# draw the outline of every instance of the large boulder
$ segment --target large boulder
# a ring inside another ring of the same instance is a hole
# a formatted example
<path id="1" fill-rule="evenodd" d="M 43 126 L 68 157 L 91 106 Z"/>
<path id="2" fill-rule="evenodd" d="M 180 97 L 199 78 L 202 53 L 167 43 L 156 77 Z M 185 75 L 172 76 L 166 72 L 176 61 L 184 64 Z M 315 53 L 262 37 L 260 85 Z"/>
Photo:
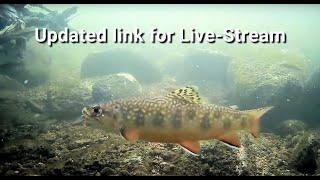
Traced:
<path id="1" fill-rule="evenodd" d="M 85 81 L 81 81 L 76 79 L 70 80 L 72 79 L 66 79 L 63 81 L 56 81 L 45 84 L 37 87 L 31 88 L 24 92 L 23 96 L 29 99 L 33 102 L 37 104 L 43 109 L 43 113 L 52 118 L 55 118 L 59 120 L 67 120 L 76 118 L 81 116 L 81 111 L 83 107 L 87 105 L 92 103 L 91 94 L 91 89 L 92 83 Z"/>
<path id="2" fill-rule="evenodd" d="M 157 68 L 149 61 L 142 56 L 133 52 L 125 50 L 117 49 L 109 50 L 104 52 L 98 53 L 89 54 L 87 58 L 83 62 L 81 66 L 81 74 L 80 72 L 82 78 L 94 77 L 124 72 L 132 74 L 135 77 L 142 83 L 150 83 L 159 81 L 161 78 L 161 74 Z"/>
<path id="3" fill-rule="evenodd" d="M 212 83 L 216 86 L 223 85 L 231 81 L 227 81 L 230 80 L 227 73 L 229 64 L 232 58 L 221 53 L 216 51 L 205 50 L 199 49 L 201 50 L 195 50 L 184 56 L 182 60 L 178 61 L 171 60 L 173 61 L 167 65 L 167 72 L 175 77 L 178 82 L 186 83 L 195 82 L 203 82 Z"/>
<path id="4" fill-rule="evenodd" d="M 15 80 L 5 75 L 0 75 L 0 90 L 9 90 L 13 91 L 22 90 L 24 88 L 22 84 Z"/>
<path id="5" fill-rule="evenodd" d="M 26 123 L 26 121 L 30 121 L 33 117 L 34 113 L 38 113 L 40 109 L 34 108 L 38 106 L 36 104 L 31 101 L 20 96 L 20 92 L 25 89 L 23 85 L 17 81 L 7 76 L 1 75 L 0 76 L 0 123 L 2 127 L 6 127 L 17 126 L 17 125 Z M 33 112 L 34 109 L 37 112 Z M 36 119 L 38 118 L 33 118 Z"/>
<path id="6" fill-rule="evenodd" d="M 302 92 L 303 83 L 303 79 L 300 79 L 299 75 L 293 72 L 288 71 L 287 69 L 283 69 L 277 65 L 272 63 L 265 60 L 250 60 L 248 61 L 238 61 L 232 64 L 233 72 L 237 89 L 236 94 L 236 98 L 238 98 L 239 104 L 246 108 L 251 108 L 273 104 L 277 104 L 281 103 L 290 102 L 296 100 L 296 95 Z"/>
<path id="7" fill-rule="evenodd" d="M 299 120 L 286 120 L 282 122 L 281 122 L 278 128 L 277 127 L 277 132 L 282 135 L 287 136 L 287 135 L 292 136 L 304 131 L 307 129 L 307 126 L 303 121 Z"/>
<path id="8" fill-rule="evenodd" d="M 236 89 L 234 94 L 229 99 L 240 107 L 240 109 L 248 109 L 259 108 L 263 106 L 272 106 L 276 107 L 267 115 L 271 117 L 266 125 L 273 127 L 278 126 L 280 120 L 295 119 L 302 119 L 300 116 L 301 109 L 297 105 L 301 100 L 301 95 L 303 92 L 310 68 L 310 61 L 300 53 L 282 50 L 280 51 L 275 50 L 271 52 L 266 51 L 265 53 L 270 55 L 261 56 L 261 58 L 249 58 L 245 59 L 241 58 L 235 59 L 231 64 L 230 71 L 233 75 Z"/>
<path id="9" fill-rule="evenodd" d="M 34 113 L 32 113 L 27 105 L 28 105 L 25 100 L 18 95 L 17 92 L 13 91 L 9 91 L 1 90 L 0 93 L 0 119 L 1 119 L 0 123 L 2 127 L 13 126 L 14 126 L 25 123 L 25 120 L 31 119 L 29 121 L 33 118 Z"/>
<path id="10" fill-rule="evenodd" d="M 306 133 L 299 134 L 292 138 L 293 146 L 291 155 L 291 159 L 289 163 L 294 169 L 302 173 L 311 175 L 320 172 L 319 168 L 320 164 L 319 156 L 320 144 L 319 134 L 314 132 L 304 132 Z"/>
<path id="11" fill-rule="evenodd" d="M 9 64 L 16 64 L 21 62 L 21 52 L 14 48 L 15 44 L 15 42 L 13 39 L 13 43 L 8 43 L 0 45 L 0 66 L 6 65 Z"/>
<path id="12" fill-rule="evenodd" d="M 120 73 L 118 74 L 108 75 L 100 77 L 90 78 L 83 80 L 72 78 L 66 78 L 65 80 L 55 81 L 36 87 L 30 88 L 23 92 L 23 96 L 28 99 L 39 107 L 39 109 L 42 109 L 42 113 L 51 118 L 54 118 L 58 120 L 73 120 L 80 117 L 83 107 L 91 104 L 102 103 L 119 98 L 135 97 L 141 95 L 141 86 L 137 80 L 132 75 L 124 73 Z"/>
<path id="13" fill-rule="evenodd" d="M 319 116 L 320 112 L 320 95 L 319 97 L 320 91 L 320 67 L 319 69 L 312 73 L 312 74 L 308 80 L 307 83 L 306 87 L 303 94 L 301 95 L 301 99 L 299 103 L 297 103 L 297 110 L 298 108 L 300 113 L 301 111 L 301 117 L 311 125 L 314 126 L 320 126 Z"/>
<path id="14" fill-rule="evenodd" d="M 7 75 L 7 76 L 16 80 L 22 83 L 25 81 L 29 83 L 26 84 L 29 88 L 31 86 L 36 86 L 45 83 L 49 78 L 52 65 L 52 60 L 48 52 L 41 48 L 41 49 L 33 43 L 27 41 L 27 51 L 25 52 L 23 57 L 19 58 L 15 57 L 2 57 L 0 52 L 0 74 Z M 8 61 L 4 60 L 8 59 Z"/>
<path id="15" fill-rule="evenodd" d="M 233 78 L 229 72 L 228 73 L 228 68 L 232 58 L 218 51 L 209 50 L 205 49 L 199 49 L 186 53 L 185 55 L 181 54 L 173 54 L 171 61 L 167 61 L 166 65 L 162 65 L 163 72 L 176 80 L 176 84 L 183 86 L 196 86 L 203 99 L 210 103 L 213 103 L 223 105 L 228 104 L 225 97 L 228 97 L 232 92 L 234 84 L 233 82 Z"/>
<path id="16" fill-rule="evenodd" d="M 123 98 L 127 98 L 140 96 L 142 92 L 142 88 L 139 82 L 131 74 L 125 73 L 120 73 L 116 74 L 109 75 L 96 79 L 95 82 L 92 87 L 92 97 L 94 101 L 94 102 L 99 103 L 107 102 L 113 100 Z"/>
<path id="17" fill-rule="evenodd" d="M 0 90 L 0 127 L 1 125 L 0 134 L 1 141 L 0 144 L 0 148 L 10 144 L 15 144 L 24 140 L 32 140 L 37 137 L 39 133 L 46 131 L 50 124 L 55 122 L 48 119 L 46 115 L 43 114 L 43 109 L 36 103 L 26 98 L 21 95 L 21 91 L 7 90 Z"/>

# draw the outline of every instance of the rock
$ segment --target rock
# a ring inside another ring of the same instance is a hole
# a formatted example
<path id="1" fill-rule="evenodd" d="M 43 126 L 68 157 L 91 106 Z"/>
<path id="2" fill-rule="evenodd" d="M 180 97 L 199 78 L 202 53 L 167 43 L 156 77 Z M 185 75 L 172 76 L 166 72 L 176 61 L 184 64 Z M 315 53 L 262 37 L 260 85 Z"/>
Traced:
<path id="1" fill-rule="evenodd" d="M 173 65 L 172 63 L 177 63 L 172 60 L 173 62 L 168 64 L 167 67 L 172 69 L 171 72 L 166 72 L 176 77 L 178 82 L 186 83 L 190 83 L 203 82 L 213 84 L 216 86 L 228 86 L 227 82 L 228 83 L 232 83 L 232 79 L 229 79 L 228 74 L 228 67 L 231 60 L 231 57 L 226 56 L 221 53 L 215 51 L 201 50 L 191 52 L 190 54 L 185 55 L 182 61 L 179 61 L 180 64 Z"/>
<path id="2" fill-rule="evenodd" d="M 74 142 L 80 146 L 84 146 L 89 144 L 92 143 L 90 139 L 79 139 L 81 140 L 77 140 Z"/>
<path id="3" fill-rule="evenodd" d="M 59 168 L 56 168 L 49 170 L 46 175 L 61 176 L 63 175 L 62 171 L 63 170 Z"/>
<path id="4" fill-rule="evenodd" d="M 290 165 L 293 167 L 298 171 L 305 174 L 315 174 L 319 169 L 320 164 L 318 164 L 319 162 L 318 157 L 319 159 L 319 154 L 318 154 L 320 147 L 320 143 L 319 134 L 314 133 L 310 132 L 308 132 L 301 135 L 298 135 L 298 141 L 294 148 L 293 149 L 292 157 L 291 158 Z"/>
<path id="5" fill-rule="evenodd" d="M 29 75 L 29 74 L 25 67 L 24 63 L 20 62 L 16 62 L 18 63 L 11 63 L 0 65 L 0 69 L 1 75 L 6 76 L 7 76 L 20 82 L 23 82 L 25 79 L 22 78 L 25 77 Z M 1 60 L 1 56 L 0 58 Z"/>
<path id="6" fill-rule="evenodd" d="M 131 164 L 139 165 L 143 164 L 143 158 L 140 156 L 134 156 L 130 158 L 129 161 Z"/>
<path id="7" fill-rule="evenodd" d="M 299 109 L 300 116 L 310 125 L 320 127 L 319 115 L 320 113 L 320 95 L 319 97 L 320 91 L 320 68 L 317 69 L 319 70 L 314 71 L 311 75 L 307 82 L 306 87 L 303 94 L 301 95 L 301 99 L 299 103 L 297 103 L 297 108 L 295 109 Z"/>
<path id="8" fill-rule="evenodd" d="M 39 105 L 32 101 L 26 100 L 25 103 L 28 108 L 33 112 L 38 113 L 43 113 L 44 112 L 43 108 Z"/>
<path id="9" fill-rule="evenodd" d="M 316 162 L 317 166 L 317 171 L 316 169 L 315 175 L 318 175 L 316 176 L 320 175 L 320 166 L 319 168 L 320 164 L 320 149 L 318 149 L 317 154 L 317 158 Z"/>
<path id="10" fill-rule="evenodd" d="M 100 103 L 107 102 L 111 100 L 122 98 L 127 98 L 141 96 L 142 90 L 142 88 L 138 81 L 130 74 L 124 73 L 120 73 L 118 74 L 108 75 L 103 77 L 96 81 L 96 82 L 92 87 L 92 97 L 94 101 L 95 102 Z"/>
<path id="11" fill-rule="evenodd" d="M 239 163 L 239 161 L 236 156 L 236 151 L 231 148 L 220 142 L 210 143 L 207 142 L 206 144 L 202 145 L 202 154 L 200 157 L 201 165 L 204 165 L 204 171 L 205 175 L 213 176 L 218 175 L 238 175 L 238 172 L 236 168 L 227 168 L 230 167 L 236 167 Z"/>
<path id="12" fill-rule="evenodd" d="M 172 59 L 166 63 L 163 69 L 163 73 L 168 74 L 169 78 L 164 80 L 169 80 L 170 76 L 172 80 L 172 85 L 179 85 L 179 87 L 188 86 L 196 86 L 198 91 L 202 98 L 206 103 L 212 103 L 222 105 L 228 104 L 226 101 L 226 97 L 230 96 L 233 91 L 234 84 L 232 75 L 228 72 L 229 70 L 229 65 L 232 60 L 232 58 L 220 52 L 200 49 L 186 53 L 186 55 L 182 55 L 176 59 Z M 165 81 L 158 83 L 158 84 L 166 86 Z M 160 89 L 164 89 L 161 86 Z"/>
<path id="13" fill-rule="evenodd" d="M 271 104 L 276 105 L 290 103 L 294 102 L 296 99 L 296 94 L 302 92 L 302 87 L 303 81 L 300 81 L 296 74 L 287 72 L 286 70 L 282 70 L 276 65 L 272 65 L 265 61 L 252 61 L 254 60 L 246 62 L 248 63 L 243 62 L 237 65 L 237 69 L 234 69 L 234 76 L 236 80 L 237 96 L 240 105 L 245 108 L 249 109 L 255 107 L 259 107 L 269 105 Z M 255 68 L 259 68 L 259 70 L 254 70 Z"/>
<path id="14" fill-rule="evenodd" d="M 89 82 L 83 81 L 83 82 L 77 79 L 69 79 L 67 78 L 63 81 L 51 82 L 37 87 L 31 88 L 24 92 L 23 91 L 23 96 L 32 101 L 37 106 L 33 106 L 33 109 L 41 109 L 48 117 L 52 118 L 56 118 L 62 120 L 73 120 L 81 115 L 81 111 L 83 107 L 87 105 L 92 103 L 91 100 L 91 87 Z"/>
<path id="15" fill-rule="evenodd" d="M 92 170 L 99 171 L 103 169 L 103 165 L 98 161 L 94 161 L 91 165 L 88 166 L 88 169 Z"/>
<path id="16" fill-rule="evenodd" d="M 295 135 L 301 131 L 302 131 L 306 130 L 307 126 L 303 121 L 299 120 L 288 120 L 281 122 L 281 123 L 278 129 L 277 130 L 278 133 L 282 135 Z"/>
<path id="17" fill-rule="evenodd" d="M 60 161 L 59 157 L 56 156 L 48 159 L 48 163 L 58 163 Z"/>
<path id="18" fill-rule="evenodd" d="M 35 150 L 35 153 L 41 155 L 42 157 L 46 157 L 48 159 L 55 157 L 55 154 L 52 150 L 45 147 L 40 146 L 40 147 Z"/>
<path id="19" fill-rule="evenodd" d="M 24 84 L 24 86 L 29 87 L 35 87 L 39 85 L 41 85 L 48 82 L 52 76 L 52 71 L 55 70 L 56 74 L 58 69 L 53 69 L 53 65 L 57 59 L 52 59 L 51 53 L 47 51 L 44 47 L 40 47 L 32 42 L 28 42 L 28 51 L 26 51 L 24 59 L 24 68 L 26 72 L 22 72 L 18 73 L 22 75 L 16 78 L 22 81 L 20 82 L 28 82 Z"/>
<path id="20" fill-rule="evenodd" d="M 16 175 L 15 171 L 11 170 L 8 170 L 5 174 L 5 176 L 16 176 Z"/>
<path id="21" fill-rule="evenodd" d="M 23 99 L 19 97 L 17 92 L 13 91 L 5 90 L 0 90 L 0 102 L 7 104 L 8 106 L 13 105 L 10 103 L 16 103 L 17 106 L 20 103 L 22 103 Z"/>
<path id="22" fill-rule="evenodd" d="M 131 176 L 131 175 L 128 171 L 124 170 L 122 170 L 121 172 L 120 170 L 120 175 L 123 176 Z"/>
<path id="23" fill-rule="evenodd" d="M 229 97 L 229 101 L 239 106 L 239 109 L 250 109 L 259 108 L 265 106 L 276 106 L 273 110 L 268 113 L 269 118 L 267 125 L 269 129 L 279 125 L 279 121 L 290 119 L 300 119 L 299 113 L 302 111 L 296 106 L 300 101 L 306 79 L 307 79 L 310 68 L 310 63 L 307 58 L 298 52 L 280 50 L 276 50 L 269 52 L 265 50 L 265 53 L 261 53 L 254 58 L 249 59 L 238 58 L 233 60 L 230 66 L 230 71 L 234 79 L 236 89 L 233 95 Z M 291 112 L 289 113 L 283 113 L 285 112 Z"/>
<path id="24" fill-rule="evenodd" d="M 256 175 L 254 176 L 261 175 L 291 175 L 296 174 L 286 170 L 288 170 L 288 164 L 286 163 L 289 159 L 288 155 L 288 150 L 286 146 L 286 141 L 282 137 L 271 134 L 261 134 L 260 138 L 254 139 L 250 134 L 241 134 L 241 140 L 243 147 L 239 149 L 238 154 L 238 159 L 239 163 L 236 167 L 237 174 L 240 175 Z"/>
<path id="25" fill-rule="evenodd" d="M 44 55 L 40 55 L 41 50 L 40 50 L 36 48 L 30 48 L 27 52 L 27 56 L 22 59 L 21 61 L 17 62 L 11 62 L 7 64 L 0 65 L 0 70 L 1 74 L 6 75 L 16 80 L 21 83 L 27 82 L 23 86 L 29 87 L 36 86 L 44 83 L 48 81 L 50 73 L 51 67 L 49 64 L 43 62 L 50 58 L 47 58 L 48 54 Z M 34 49 L 37 49 L 35 53 Z"/>
<path id="26" fill-rule="evenodd" d="M 313 89 L 318 89 L 319 91 L 320 87 L 320 67 L 315 71 L 313 72 L 308 81 L 307 85 L 310 90 Z"/>
<path id="27" fill-rule="evenodd" d="M 143 94 L 149 97 L 166 96 L 168 93 L 180 88 L 184 86 L 177 84 L 176 80 L 172 78 L 164 78 L 163 80 L 157 83 L 154 83 L 150 85 L 147 85 L 143 86 Z"/>
<path id="28" fill-rule="evenodd" d="M 68 149 L 71 150 L 79 148 L 84 147 L 93 143 L 92 140 L 88 139 L 78 139 L 80 140 L 76 140 L 68 145 Z"/>
<path id="29" fill-rule="evenodd" d="M 160 165 L 163 167 L 163 171 L 168 173 L 169 174 L 175 173 L 174 172 L 175 168 L 174 165 L 164 162 L 163 161 Z"/>
<path id="30" fill-rule="evenodd" d="M 289 139 L 279 136 L 262 133 L 260 137 L 255 139 L 249 134 L 245 134 L 241 139 L 243 146 L 242 148 L 232 148 L 217 140 L 207 141 L 201 141 L 201 146 L 202 150 L 200 156 L 195 156 L 191 155 L 175 144 L 152 143 L 140 141 L 133 144 L 125 141 L 120 135 L 112 133 L 107 133 L 98 129 L 94 129 L 87 127 L 62 125 L 49 132 L 46 132 L 31 142 L 37 142 L 32 146 L 27 146 L 27 143 L 0 151 L 1 160 L 0 167 L 0 175 L 4 174 L 9 170 L 13 170 L 9 174 L 19 170 L 19 175 L 31 175 L 35 174 L 42 175 L 83 175 L 92 176 L 99 175 L 103 176 L 112 175 L 252 175 L 301 175 L 300 171 L 294 171 L 293 167 L 288 166 L 288 156 L 292 156 L 290 149 L 286 146 Z M 81 145 L 69 151 L 68 147 L 72 143 Z M 48 140 L 48 146 L 39 146 L 37 143 L 45 141 L 43 140 Z M 106 136 L 110 137 L 107 140 L 101 141 L 98 140 Z"/>
<path id="31" fill-rule="evenodd" d="M 37 113 L 43 113 L 43 110 L 41 106 L 29 99 L 24 97 L 21 95 L 21 91 L 19 91 L 0 90 L 0 100 L 1 104 L 0 107 L 0 111 L 5 111 L 1 114 L 3 115 L 8 114 L 9 116 L 22 117 L 26 114 L 31 113 L 35 113 L 29 115 L 34 115 Z M 14 112 L 18 112 L 13 110 L 18 108 L 20 113 L 11 113 Z M 36 116 L 39 117 L 39 116 L 40 115 Z"/>
<path id="32" fill-rule="evenodd" d="M 24 88 L 22 84 L 15 80 L 5 75 L 1 75 L 0 73 L 0 90 L 9 90 L 13 91 L 22 90 Z"/>
<path id="33" fill-rule="evenodd" d="M 106 167 L 102 169 L 100 173 L 102 176 L 107 176 L 115 174 L 115 170 L 109 167 Z"/>
<path id="34" fill-rule="evenodd" d="M 0 93 L 0 116 L 1 122 L 0 124 L 4 127 L 8 128 L 10 127 L 14 129 L 19 129 L 19 125 L 36 125 L 38 129 L 33 129 L 27 133 L 33 133 L 45 130 L 45 125 L 48 121 L 47 117 L 41 114 L 37 114 L 43 112 L 41 108 L 37 106 L 37 105 L 27 98 L 23 97 L 20 92 L 16 91 L 10 91 L 6 90 L 6 91 L 2 90 Z M 16 137 L 22 133 L 19 131 L 16 136 Z M 38 128 L 40 124 L 41 128 Z"/>
<path id="35" fill-rule="evenodd" d="M 104 52 L 91 54 L 84 60 L 81 66 L 81 78 L 84 78 L 100 76 L 126 72 L 131 74 L 138 79 L 139 82 L 144 83 L 150 83 L 159 81 L 162 77 L 158 69 L 153 66 L 148 60 L 136 53 L 125 50 L 116 49 L 110 50 Z"/>

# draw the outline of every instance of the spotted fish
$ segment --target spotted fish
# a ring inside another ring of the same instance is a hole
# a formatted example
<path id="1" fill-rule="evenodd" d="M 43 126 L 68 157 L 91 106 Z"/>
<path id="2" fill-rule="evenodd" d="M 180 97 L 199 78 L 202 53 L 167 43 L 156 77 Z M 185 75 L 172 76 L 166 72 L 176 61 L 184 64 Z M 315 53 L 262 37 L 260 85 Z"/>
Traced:
<path id="1" fill-rule="evenodd" d="M 193 87 L 184 87 L 176 90 L 163 97 L 147 98 L 137 98 L 126 100 L 116 100 L 105 104 L 85 107 L 82 112 L 85 123 L 90 126 L 101 128 L 116 128 L 127 141 L 134 142 L 139 139 L 152 142 L 169 143 L 176 143 L 181 145 L 184 149 L 193 154 L 198 154 L 201 152 L 199 141 L 204 140 L 217 139 L 233 146 L 240 147 L 241 143 L 239 139 L 238 132 L 243 130 L 249 132 L 255 137 L 259 137 L 260 127 L 260 118 L 273 107 L 268 107 L 245 111 L 239 111 L 232 108 L 215 105 L 201 103 L 201 99 Z"/>

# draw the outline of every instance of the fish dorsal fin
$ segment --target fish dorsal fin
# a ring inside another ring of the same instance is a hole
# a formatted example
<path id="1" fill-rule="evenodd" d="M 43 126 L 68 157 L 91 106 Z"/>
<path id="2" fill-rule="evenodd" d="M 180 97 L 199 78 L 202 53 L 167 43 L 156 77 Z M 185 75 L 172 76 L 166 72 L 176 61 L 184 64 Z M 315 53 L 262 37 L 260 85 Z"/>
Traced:
<path id="1" fill-rule="evenodd" d="M 174 100 L 178 100 L 180 102 L 184 104 L 192 103 L 199 104 L 201 103 L 201 98 L 199 97 L 199 93 L 192 87 L 188 86 L 186 87 L 180 88 L 176 90 L 169 93 L 166 97 L 170 98 Z"/>
<path id="2" fill-rule="evenodd" d="M 241 142 L 238 134 L 234 132 L 235 133 L 231 133 L 225 134 L 219 137 L 218 139 L 223 142 L 231 146 L 232 147 L 237 147 L 237 148 L 241 147 Z"/>
<path id="3" fill-rule="evenodd" d="M 199 155 L 201 150 L 200 145 L 198 141 L 183 141 L 185 142 L 181 142 L 180 144 L 184 149 L 185 150 L 189 153 L 196 156 Z"/>

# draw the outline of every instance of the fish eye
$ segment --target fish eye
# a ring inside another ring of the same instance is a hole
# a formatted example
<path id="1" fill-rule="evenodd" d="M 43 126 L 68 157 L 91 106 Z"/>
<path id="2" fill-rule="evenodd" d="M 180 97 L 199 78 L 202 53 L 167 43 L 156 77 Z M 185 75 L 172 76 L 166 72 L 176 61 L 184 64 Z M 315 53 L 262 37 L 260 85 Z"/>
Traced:
<path id="1" fill-rule="evenodd" d="M 95 113 L 98 113 L 99 111 L 99 107 L 95 107 L 93 108 Z"/>
<path id="2" fill-rule="evenodd" d="M 94 113 L 96 113 L 96 114 L 100 113 L 100 109 L 101 111 L 100 106 L 94 106 L 93 109 Z"/>
<path id="3" fill-rule="evenodd" d="M 120 108 L 119 105 L 116 104 L 114 107 L 116 110 Z"/>

